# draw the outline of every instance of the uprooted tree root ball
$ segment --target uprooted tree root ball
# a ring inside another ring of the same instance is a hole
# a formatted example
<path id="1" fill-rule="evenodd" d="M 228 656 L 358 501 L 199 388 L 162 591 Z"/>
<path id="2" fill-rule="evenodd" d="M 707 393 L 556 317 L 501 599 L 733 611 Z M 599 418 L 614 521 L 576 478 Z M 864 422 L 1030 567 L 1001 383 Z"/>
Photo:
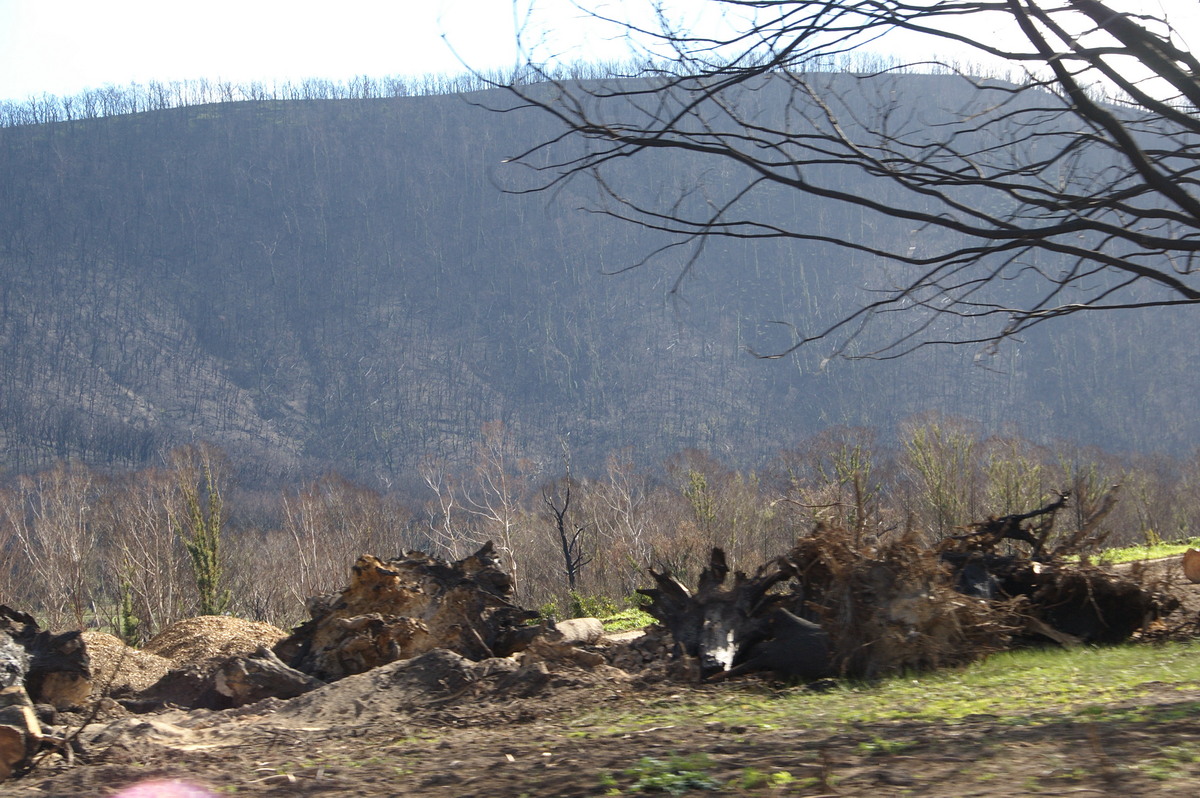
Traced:
<path id="1" fill-rule="evenodd" d="M 670 574 L 651 571 L 657 587 L 641 591 L 652 600 L 648 610 L 673 634 L 675 655 L 695 658 L 701 677 L 723 678 L 749 671 L 773 671 L 784 676 L 812 679 L 830 675 L 870 678 L 907 670 L 924 670 L 967 663 L 1002 649 L 1039 640 L 1065 645 L 1117 643 L 1128 639 L 1173 612 L 1180 604 L 1165 584 L 1145 578 L 1136 571 L 1120 575 L 1089 564 L 1086 553 L 1100 516 L 1088 520 L 1080 533 L 1049 547 L 1055 514 L 1067 504 L 1068 495 L 1062 492 L 1053 502 L 1030 512 L 989 519 L 968 528 L 968 533 L 931 544 L 911 532 L 865 537 L 862 532 L 821 526 L 797 543 L 790 552 L 759 568 L 752 577 L 736 571 L 731 586 L 724 586 L 730 570 L 723 551 L 715 548 L 693 594 Z"/>
<path id="2" fill-rule="evenodd" d="M 967 663 L 1007 647 L 1020 627 L 1015 605 L 1007 600 L 992 601 L 965 595 L 954 587 L 953 575 L 935 552 L 919 544 L 912 535 L 901 535 L 881 543 L 862 545 L 849 531 L 823 528 L 799 542 L 786 557 L 797 573 L 790 601 L 797 611 L 819 623 L 831 637 L 837 673 L 869 678 L 904 670 L 924 670 Z"/>

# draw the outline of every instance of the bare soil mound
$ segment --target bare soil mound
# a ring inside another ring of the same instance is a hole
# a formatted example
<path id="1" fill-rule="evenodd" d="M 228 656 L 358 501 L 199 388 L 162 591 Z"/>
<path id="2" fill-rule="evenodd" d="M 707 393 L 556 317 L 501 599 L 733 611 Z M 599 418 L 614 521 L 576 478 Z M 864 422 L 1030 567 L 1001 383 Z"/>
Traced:
<path id="1" fill-rule="evenodd" d="M 270 715 L 270 725 L 311 728 L 335 728 L 348 724 L 384 724 L 398 717 L 466 706 L 484 714 L 502 708 L 533 713 L 524 700 L 545 702 L 550 710 L 559 695 L 601 688 L 615 689 L 630 682 L 631 677 L 620 669 L 604 665 L 585 668 L 534 662 L 519 663 L 511 658 L 495 658 L 474 662 L 446 649 L 437 649 L 412 659 L 394 662 L 341 680 L 289 701 L 270 699 L 231 713 L 240 716 Z"/>

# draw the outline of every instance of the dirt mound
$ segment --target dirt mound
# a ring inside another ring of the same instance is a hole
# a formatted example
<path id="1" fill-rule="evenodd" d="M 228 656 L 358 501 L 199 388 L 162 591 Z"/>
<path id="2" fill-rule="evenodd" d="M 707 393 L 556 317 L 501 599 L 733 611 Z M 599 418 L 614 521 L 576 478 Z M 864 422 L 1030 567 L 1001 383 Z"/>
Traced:
<path id="1" fill-rule="evenodd" d="M 104 691 L 115 698 L 143 691 L 161 678 L 173 667 L 172 661 L 162 656 L 130 647 L 114 635 L 92 631 L 84 631 L 83 637 L 91 661 L 93 692 Z"/>
<path id="2" fill-rule="evenodd" d="M 496 658 L 475 662 L 446 649 L 436 649 L 411 659 L 394 662 L 341 680 L 289 701 L 267 703 L 262 708 L 272 711 L 276 720 L 305 726 L 379 722 L 397 715 L 437 706 L 471 705 L 476 708 L 494 702 L 504 702 L 577 685 L 571 674 L 554 672 L 543 663 L 522 665 L 511 658 Z M 605 668 L 607 678 L 613 673 L 626 676 L 613 668 Z M 589 676 L 596 682 L 596 676 L 579 671 L 577 677 Z"/>
<path id="3" fill-rule="evenodd" d="M 175 665 L 198 662 L 218 657 L 241 656 L 252 654 L 259 646 L 272 647 L 283 638 L 287 637 L 288 633 L 269 624 L 227 616 L 202 616 L 182 620 L 170 625 L 153 638 L 144 646 L 143 651 L 172 660 Z"/>

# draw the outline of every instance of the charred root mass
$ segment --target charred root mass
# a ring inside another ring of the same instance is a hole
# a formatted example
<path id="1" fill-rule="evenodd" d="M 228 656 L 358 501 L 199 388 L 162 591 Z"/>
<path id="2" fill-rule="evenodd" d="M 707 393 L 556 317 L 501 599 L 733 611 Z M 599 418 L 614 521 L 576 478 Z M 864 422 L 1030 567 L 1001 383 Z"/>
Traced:
<path id="1" fill-rule="evenodd" d="M 85 704 L 91 690 L 91 662 L 80 631 L 55 633 L 42 629 L 31 615 L 0 604 L 0 637 L 7 636 L 16 648 L 6 642 L 0 643 L 0 669 L 5 672 L 3 686 L 22 684 L 34 702 L 48 704 L 63 709 Z"/>
<path id="2" fill-rule="evenodd" d="M 785 559 L 779 558 L 759 568 L 751 578 L 738 571 L 730 587 L 724 587 L 729 570 L 723 550 L 714 547 L 694 595 L 670 573 L 649 570 L 657 587 L 638 591 L 652 599 L 647 611 L 669 630 L 675 642 L 675 654 L 697 658 L 703 677 L 726 671 L 745 660 L 751 647 L 771 636 L 773 610 L 782 605 L 783 597 L 767 593 L 776 585 L 794 575 L 792 567 Z"/>
<path id="3" fill-rule="evenodd" d="M 641 591 L 652 600 L 647 610 L 673 635 L 676 656 L 694 658 L 702 678 L 723 678 L 751 671 L 769 671 L 792 678 L 813 679 L 833 674 L 869 678 L 909 669 L 924 670 L 967 662 L 1023 642 L 1048 639 L 1063 645 L 1120 643 L 1176 608 L 1179 603 L 1157 586 L 1107 571 L 1066 555 L 1080 552 L 1091 538 L 1099 518 L 1089 519 L 1080 532 L 1051 546 L 1054 516 L 1069 500 L 1064 492 L 1042 508 L 973 524 L 967 533 L 931 546 L 908 533 L 868 542 L 852 532 L 822 527 L 749 577 L 739 571 L 727 587 L 729 569 L 724 552 L 715 548 L 693 594 L 669 573 L 650 572 L 657 587 Z"/>

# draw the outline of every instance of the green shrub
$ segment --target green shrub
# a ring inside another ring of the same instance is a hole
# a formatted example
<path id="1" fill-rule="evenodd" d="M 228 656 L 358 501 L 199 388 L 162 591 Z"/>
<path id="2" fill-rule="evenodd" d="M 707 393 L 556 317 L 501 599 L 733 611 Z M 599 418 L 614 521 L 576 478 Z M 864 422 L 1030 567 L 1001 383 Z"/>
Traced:
<path id="1" fill-rule="evenodd" d="M 132 589 L 128 581 L 122 584 L 121 600 L 118 609 L 118 634 L 127 645 L 134 646 L 140 645 L 143 641 L 141 631 L 141 621 L 134 613 Z"/>
<path id="2" fill-rule="evenodd" d="M 604 618 L 617 614 L 620 610 L 615 601 L 605 596 L 595 595 L 589 596 L 576 591 L 570 591 L 569 595 L 570 607 L 570 618 L 577 618 L 585 617 Z"/>
<path id="3" fill-rule="evenodd" d="M 557 601 L 551 600 L 539 606 L 537 611 L 542 618 L 547 620 L 556 621 L 562 619 L 562 611 Z"/>

